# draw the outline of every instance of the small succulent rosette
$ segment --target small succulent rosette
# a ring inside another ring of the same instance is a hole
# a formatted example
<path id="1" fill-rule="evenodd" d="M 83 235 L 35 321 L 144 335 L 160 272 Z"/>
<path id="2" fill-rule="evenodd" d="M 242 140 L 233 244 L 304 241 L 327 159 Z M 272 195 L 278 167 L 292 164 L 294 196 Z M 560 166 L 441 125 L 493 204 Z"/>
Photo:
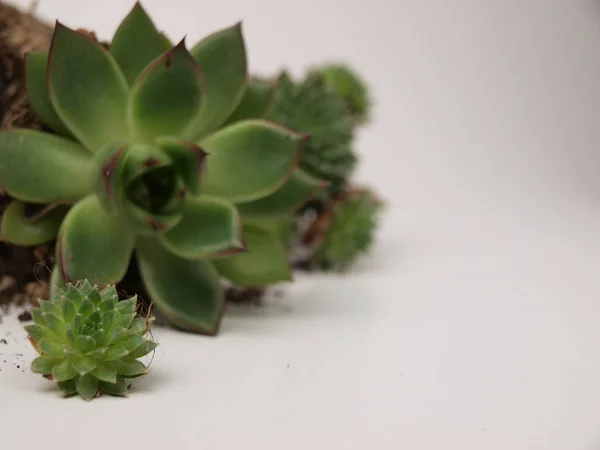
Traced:
<path id="1" fill-rule="evenodd" d="M 66 397 L 75 394 L 88 401 L 102 394 L 126 396 L 129 380 L 147 374 L 147 367 L 137 359 L 150 354 L 158 344 L 146 338 L 152 319 L 136 316 L 136 297 L 119 302 L 115 286 L 100 288 L 85 281 L 77 287 L 71 284 L 56 293 L 52 300 L 40 301 L 40 307 L 30 309 L 34 324 L 25 326 L 30 342 L 40 355 L 31 363 L 31 370 L 55 382 Z"/>

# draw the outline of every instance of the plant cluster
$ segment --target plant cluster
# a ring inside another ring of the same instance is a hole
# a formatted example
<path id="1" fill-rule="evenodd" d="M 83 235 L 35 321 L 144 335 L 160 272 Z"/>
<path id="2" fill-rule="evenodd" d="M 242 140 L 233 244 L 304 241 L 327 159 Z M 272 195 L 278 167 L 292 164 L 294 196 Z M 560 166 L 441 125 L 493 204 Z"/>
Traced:
<path id="1" fill-rule="evenodd" d="M 70 285 L 86 280 L 94 286 L 114 285 L 123 279 L 134 258 L 145 287 L 156 309 L 176 327 L 200 334 L 217 334 L 225 304 L 222 279 L 236 286 L 257 288 L 292 279 L 288 252 L 291 233 L 310 198 L 337 216 L 318 244 L 315 268 L 344 267 L 367 249 L 375 227 L 375 209 L 369 201 L 346 195 L 357 160 L 353 137 L 369 116 L 370 94 L 358 74 L 338 64 L 312 69 L 302 81 L 294 81 L 285 71 L 273 80 L 248 75 L 246 49 L 241 24 L 217 31 L 189 48 L 184 40 L 174 45 L 160 32 L 138 2 L 121 23 L 109 44 L 100 44 L 90 34 L 56 23 L 49 53 L 28 53 L 26 61 L 27 86 L 32 108 L 48 128 L 44 130 L 16 129 L 0 132 L 0 188 L 14 199 L 1 217 L 0 240 L 18 245 L 35 246 L 56 240 L 56 261 L 51 278 L 51 299 L 76 296 Z M 92 392 L 93 380 L 86 382 L 64 378 L 66 390 Z M 58 315 L 58 304 L 48 303 L 46 314 Z M 30 204 L 37 206 L 35 215 L 26 213 Z M 110 382 L 96 376 L 100 387 Z M 351 203 L 340 207 L 340 197 Z"/>
<path id="2" fill-rule="evenodd" d="M 77 394 L 87 401 L 102 394 L 126 396 L 129 380 L 147 374 L 147 367 L 138 360 L 152 352 L 157 344 L 145 338 L 152 318 L 136 317 L 136 297 L 120 301 L 114 286 L 99 288 L 86 281 L 76 286 L 69 284 L 66 289 L 57 291 L 54 298 L 40 302 L 40 307 L 30 309 L 34 324 L 25 326 L 30 342 L 40 355 L 31 364 L 32 372 L 41 374 L 54 381 L 65 396 Z"/>

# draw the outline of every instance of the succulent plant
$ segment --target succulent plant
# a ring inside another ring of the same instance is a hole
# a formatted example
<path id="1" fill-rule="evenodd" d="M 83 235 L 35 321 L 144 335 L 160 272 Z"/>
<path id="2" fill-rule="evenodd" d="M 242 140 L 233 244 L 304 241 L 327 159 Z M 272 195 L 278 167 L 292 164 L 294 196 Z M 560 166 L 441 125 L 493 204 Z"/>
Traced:
<path id="1" fill-rule="evenodd" d="M 325 183 L 297 168 L 307 136 L 255 118 L 267 110 L 271 88 L 254 79 L 248 84 L 246 52 L 240 24 L 213 33 L 188 50 L 184 40 L 172 47 L 138 3 L 122 22 L 109 45 L 100 45 L 87 34 L 56 24 L 49 53 L 27 54 L 27 81 L 32 107 L 53 132 L 18 129 L 0 132 L 0 187 L 15 199 L 2 218 L 0 239 L 21 245 L 37 245 L 57 238 L 56 263 L 51 281 L 55 288 L 84 279 L 98 285 L 115 284 L 123 278 L 134 255 L 145 286 L 158 311 L 176 327 L 213 336 L 217 333 L 224 308 L 224 297 L 220 279 L 224 277 L 236 285 L 256 287 L 292 279 L 286 251 L 280 237 L 281 223 Z M 38 213 L 31 217 L 24 213 L 28 203 L 36 204 Z"/>
<path id="2" fill-rule="evenodd" d="M 346 65 L 342 64 L 328 64 L 314 69 L 314 73 L 320 76 L 325 86 L 331 89 L 344 101 L 348 113 L 357 125 L 362 125 L 369 121 L 371 110 L 371 95 L 365 82 L 359 74 Z"/>
<path id="3" fill-rule="evenodd" d="M 300 162 L 300 167 L 308 173 L 316 177 L 331 182 L 330 193 L 340 192 L 355 168 L 358 159 L 352 148 L 354 135 L 353 122 L 347 113 L 345 104 L 335 92 L 325 87 L 319 75 L 313 72 L 298 84 L 284 71 L 279 75 L 273 101 L 266 116 L 270 120 L 295 130 L 299 130 L 311 134 Z"/>
<path id="4" fill-rule="evenodd" d="M 145 338 L 152 318 L 136 317 L 136 297 L 120 301 L 114 286 L 99 288 L 86 281 L 76 286 L 70 284 L 63 290 L 56 291 L 55 296 L 49 300 L 40 301 L 40 307 L 30 309 L 34 323 L 25 327 L 32 345 L 40 355 L 31 363 L 31 370 L 56 382 L 63 395 L 78 394 L 87 401 L 102 394 L 126 396 L 128 387 L 128 380 L 146 374 L 148 369 L 138 359 L 152 352 L 157 344 Z"/>
<path id="5" fill-rule="evenodd" d="M 377 217 L 383 204 L 367 189 L 353 189 L 331 200 L 326 210 L 307 233 L 307 239 L 316 249 L 312 261 L 313 267 L 324 270 L 343 271 L 361 255 L 365 253 L 370 249 L 377 224 Z"/>

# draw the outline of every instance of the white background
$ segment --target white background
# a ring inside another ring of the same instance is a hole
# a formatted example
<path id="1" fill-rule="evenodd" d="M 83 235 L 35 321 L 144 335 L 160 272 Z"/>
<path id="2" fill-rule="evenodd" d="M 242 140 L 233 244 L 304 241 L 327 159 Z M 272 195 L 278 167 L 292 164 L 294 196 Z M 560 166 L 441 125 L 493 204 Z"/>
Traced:
<path id="1" fill-rule="evenodd" d="M 270 74 L 284 66 L 299 74 L 310 65 L 333 58 L 353 64 L 372 84 L 376 103 L 373 123 L 358 139 L 363 162 L 357 177 L 375 186 L 390 204 L 373 253 L 345 277 L 311 277 L 286 288 L 287 295 L 262 309 L 228 313 L 221 334 L 216 340 L 157 329 L 160 346 L 148 377 L 137 381 L 129 399 L 101 398 L 88 404 L 78 399 L 62 400 L 47 380 L 16 368 L 17 358 L 27 365 L 33 355 L 15 321 L 0 325 L 0 337 L 12 330 L 0 360 L 0 447 L 8 449 L 105 449 L 110 448 L 237 449 L 578 450 L 600 450 L 600 1 L 591 0 L 306 0 L 293 2 L 278 0 L 148 0 L 143 3 L 159 27 L 176 40 L 187 34 L 190 45 L 208 33 L 243 19 L 252 72 Z M 109 38 L 133 3 L 120 0 L 42 0 L 37 11 L 49 19 L 59 18 L 68 26 L 96 29 L 101 38 Z"/>

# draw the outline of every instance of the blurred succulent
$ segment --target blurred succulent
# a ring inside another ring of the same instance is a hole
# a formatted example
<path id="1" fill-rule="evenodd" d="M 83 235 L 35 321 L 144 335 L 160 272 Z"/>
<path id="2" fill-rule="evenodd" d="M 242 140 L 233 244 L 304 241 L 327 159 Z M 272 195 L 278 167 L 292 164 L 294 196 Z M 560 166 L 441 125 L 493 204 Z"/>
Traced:
<path id="1" fill-rule="evenodd" d="M 46 301 L 40 301 L 40 307 L 30 309 L 34 324 L 25 326 L 30 341 L 40 355 L 31 363 L 31 370 L 56 382 L 63 395 L 79 394 L 86 401 L 102 394 L 126 396 L 128 387 L 128 380 L 146 374 L 148 369 L 138 359 L 152 352 L 157 344 L 145 338 L 151 322 L 151 318 L 136 317 L 136 297 L 119 302 L 115 286 L 100 288 L 85 281 L 76 287 L 70 283 L 65 290 L 57 290 L 54 297 Z"/>
<path id="2" fill-rule="evenodd" d="M 311 228 L 306 232 L 305 241 L 316 249 L 312 261 L 313 267 L 324 270 L 343 271 L 361 255 L 369 250 L 373 242 L 374 233 L 377 225 L 377 217 L 382 206 L 381 201 L 366 189 L 354 189 L 346 192 L 332 199 L 324 213 L 320 215 Z"/>
<path id="3" fill-rule="evenodd" d="M 279 75 L 273 102 L 266 116 L 270 120 L 295 130 L 299 130 L 310 135 L 300 162 L 300 167 L 311 175 L 331 182 L 330 193 L 340 192 L 355 168 L 357 158 L 352 148 L 353 138 L 353 121 L 347 113 L 345 104 L 335 92 L 325 87 L 319 75 L 312 73 L 299 83 L 294 82 L 286 72 Z"/>
<path id="4" fill-rule="evenodd" d="M 329 64 L 314 69 L 314 73 L 321 77 L 324 84 L 335 92 L 345 103 L 347 111 L 357 125 L 361 125 L 368 122 L 371 114 L 371 95 L 365 82 L 359 74 L 346 65 L 340 64 Z"/>
<path id="5" fill-rule="evenodd" d="M 37 245 L 57 238 L 56 264 L 53 274 L 53 287 L 85 279 L 100 285 L 117 283 L 123 278 L 134 254 L 145 286 L 158 311 L 175 326 L 198 333 L 216 335 L 225 306 L 220 276 L 237 285 L 256 287 L 291 279 L 286 250 L 280 239 L 280 223 L 325 184 L 296 168 L 303 151 L 305 136 L 263 120 L 247 119 L 262 115 L 255 112 L 267 108 L 270 89 L 252 81 L 248 87 L 246 52 L 240 24 L 211 34 L 188 51 L 184 41 L 172 47 L 138 3 L 121 23 L 110 45 L 102 46 L 83 32 L 74 31 L 57 22 L 49 53 L 27 54 L 27 82 L 32 107 L 55 133 L 18 129 L 0 133 L 0 187 L 15 199 L 2 218 L 0 239 L 22 245 Z M 26 202 L 38 205 L 35 216 L 26 214 Z"/>

